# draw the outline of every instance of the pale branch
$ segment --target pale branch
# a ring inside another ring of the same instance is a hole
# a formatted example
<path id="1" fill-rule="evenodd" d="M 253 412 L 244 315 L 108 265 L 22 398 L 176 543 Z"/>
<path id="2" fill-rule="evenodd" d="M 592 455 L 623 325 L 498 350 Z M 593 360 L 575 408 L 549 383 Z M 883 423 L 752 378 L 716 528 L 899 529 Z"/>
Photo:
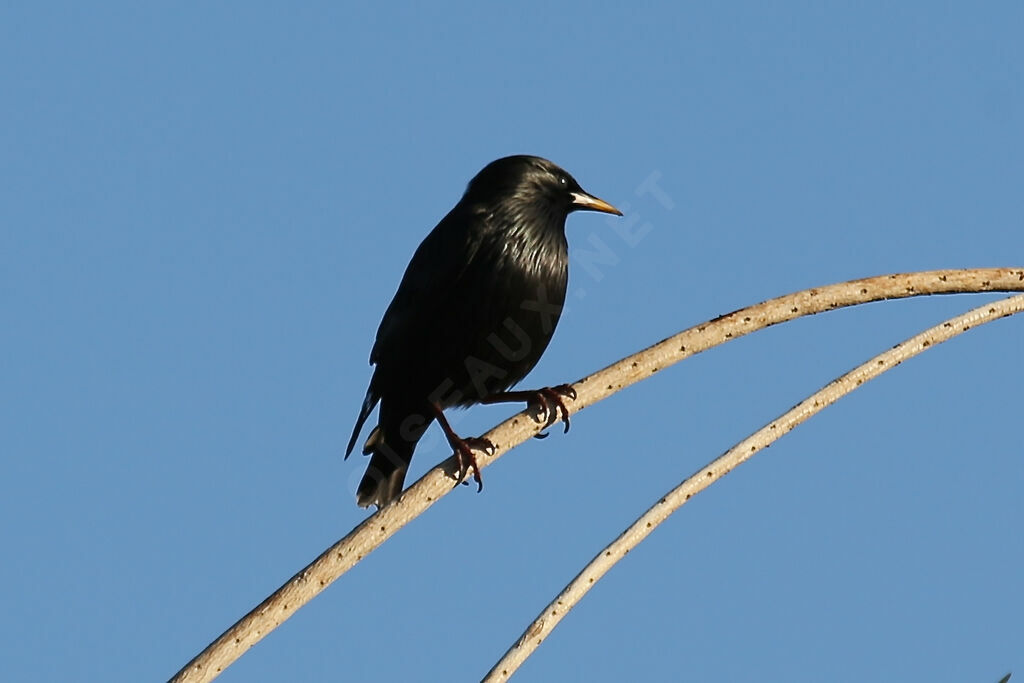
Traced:
<path id="1" fill-rule="evenodd" d="M 1024 291 L 1024 268 L 995 268 L 933 271 L 879 276 L 807 290 L 783 296 L 722 316 L 679 333 L 591 375 L 574 384 L 578 399 L 567 404 L 572 414 L 687 357 L 765 327 L 807 315 L 868 302 L 933 294 Z M 453 480 L 457 467 L 453 456 L 428 472 L 391 504 L 366 519 L 210 644 L 171 679 L 176 682 L 210 681 L 256 643 L 402 527 L 453 490 Z M 492 453 L 476 455 L 481 468 L 488 466 L 510 449 L 535 435 L 543 427 L 525 410 L 495 427 L 484 436 L 496 447 Z"/>
<path id="2" fill-rule="evenodd" d="M 1024 311 L 1024 293 L 979 307 L 931 328 L 876 356 L 830 383 L 740 442 L 666 494 L 615 540 L 599 552 L 586 566 L 540 614 L 488 673 L 483 680 L 489 683 L 507 680 L 550 634 L 555 627 L 595 584 L 606 573 L 673 513 L 697 494 L 814 415 L 877 376 L 916 355 L 974 327 Z"/>

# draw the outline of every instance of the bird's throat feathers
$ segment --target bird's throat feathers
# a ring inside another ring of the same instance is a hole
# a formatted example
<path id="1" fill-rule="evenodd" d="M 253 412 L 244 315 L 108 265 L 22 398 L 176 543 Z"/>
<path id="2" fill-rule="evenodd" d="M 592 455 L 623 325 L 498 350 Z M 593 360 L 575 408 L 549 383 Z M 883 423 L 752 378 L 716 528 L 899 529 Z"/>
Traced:
<path id="1" fill-rule="evenodd" d="M 549 205 L 532 203 L 514 196 L 496 206 L 491 206 L 483 223 L 486 227 L 486 234 L 482 236 L 484 241 L 493 243 L 497 249 L 491 253 L 500 254 L 501 263 L 495 265 L 502 270 L 509 268 L 527 271 L 527 274 L 562 279 L 567 272 L 568 246 L 565 231 L 567 213 Z"/>

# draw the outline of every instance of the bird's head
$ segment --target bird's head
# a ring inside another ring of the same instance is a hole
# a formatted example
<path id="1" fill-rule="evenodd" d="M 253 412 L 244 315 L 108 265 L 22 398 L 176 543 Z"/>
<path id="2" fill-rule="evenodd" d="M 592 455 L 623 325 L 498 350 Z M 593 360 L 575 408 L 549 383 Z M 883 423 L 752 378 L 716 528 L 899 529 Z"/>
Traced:
<path id="1" fill-rule="evenodd" d="M 529 206 L 546 214 L 564 217 L 574 211 L 594 211 L 622 215 L 620 211 L 605 201 L 584 191 L 576 180 L 566 171 L 548 160 L 536 156 L 519 155 L 501 158 L 490 163 L 471 180 L 467 188 L 464 200 L 487 205 L 510 204 Z"/>

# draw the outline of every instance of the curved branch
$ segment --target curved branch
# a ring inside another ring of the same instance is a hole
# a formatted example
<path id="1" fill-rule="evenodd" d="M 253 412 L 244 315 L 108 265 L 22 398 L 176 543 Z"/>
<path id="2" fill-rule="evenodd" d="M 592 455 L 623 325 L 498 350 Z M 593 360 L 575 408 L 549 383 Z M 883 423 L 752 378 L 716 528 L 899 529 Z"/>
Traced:
<path id="1" fill-rule="evenodd" d="M 599 552 L 586 566 L 541 613 L 482 680 L 489 682 L 506 681 L 546 638 L 567 613 L 574 607 L 605 573 L 650 534 L 654 529 L 694 496 L 814 415 L 877 376 L 925 350 L 980 325 L 1024 311 L 1024 295 L 1017 295 L 970 311 L 931 328 L 876 356 L 830 383 L 745 439 L 684 481 L 658 501 L 614 541 Z"/>
<path id="2" fill-rule="evenodd" d="M 1024 268 L 983 269 L 946 270 L 878 276 L 794 293 L 727 314 L 679 333 L 591 375 L 574 384 L 578 399 L 567 404 L 572 414 L 687 357 L 765 327 L 807 315 L 868 302 L 933 294 L 1024 291 Z M 210 681 L 277 626 L 400 529 L 454 489 L 451 484 L 457 468 L 453 456 L 434 468 L 403 493 L 396 501 L 366 519 L 210 644 L 171 679 L 175 682 Z M 477 454 L 479 467 L 487 467 L 503 454 L 538 433 L 542 426 L 533 420 L 528 411 L 523 411 L 490 430 L 485 436 L 496 446 L 493 454 Z"/>

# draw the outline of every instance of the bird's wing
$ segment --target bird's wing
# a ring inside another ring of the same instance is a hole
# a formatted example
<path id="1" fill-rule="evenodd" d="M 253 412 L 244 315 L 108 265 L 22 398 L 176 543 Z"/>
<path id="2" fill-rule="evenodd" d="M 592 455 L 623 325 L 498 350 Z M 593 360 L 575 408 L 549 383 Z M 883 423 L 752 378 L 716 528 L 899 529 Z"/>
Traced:
<path id="1" fill-rule="evenodd" d="M 402 354 L 408 352 L 407 345 L 417 344 L 416 335 L 422 337 L 431 333 L 431 324 L 437 320 L 439 307 L 444 306 L 453 292 L 457 291 L 458 283 L 476 248 L 467 214 L 457 205 L 431 232 L 418 247 L 407 268 L 397 292 L 382 318 L 370 356 L 370 363 L 379 365 L 371 380 L 346 451 L 346 459 L 352 451 L 359 434 L 367 418 L 381 398 L 380 374 L 381 362 L 387 365 L 401 364 Z"/>
<path id="2" fill-rule="evenodd" d="M 353 449 L 359 434 L 366 420 L 380 399 L 380 396 L 377 394 L 371 380 L 371 384 L 367 391 L 351 436 L 344 456 L 346 461 Z"/>
<path id="3" fill-rule="evenodd" d="M 467 227 L 473 222 L 467 212 L 457 205 L 431 232 L 418 247 L 407 268 L 397 291 L 382 319 L 370 357 L 370 362 L 376 364 L 392 350 L 409 341 L 408 332 L 415 331 L 421 334 L 429 329 L 431 320 L 437 318 L 436 313 L 458 289 L 460 281 L 479 246 L 479 236 Z"/>

